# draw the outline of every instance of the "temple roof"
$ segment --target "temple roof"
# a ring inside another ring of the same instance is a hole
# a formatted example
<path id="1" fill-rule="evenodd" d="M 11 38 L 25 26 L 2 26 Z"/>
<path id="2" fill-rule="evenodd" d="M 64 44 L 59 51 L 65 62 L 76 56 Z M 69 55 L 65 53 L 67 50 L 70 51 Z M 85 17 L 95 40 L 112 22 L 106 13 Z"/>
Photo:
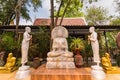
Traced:
<path id="1" fill-rule="evenodd" d="M 76 26 L 87 25 L 85 19 L 82 17 L 78 17 L 80 18 L 63 18 L 62 26 Z M 34 22 L 33 26 L 34 25 L 43 25 L 50 26 L 51 22 L 51 19 L 49 18 L 37 18 Z M 57 24 L 58 26 L 61 20 L 61 18 L 59 18 Z"/>

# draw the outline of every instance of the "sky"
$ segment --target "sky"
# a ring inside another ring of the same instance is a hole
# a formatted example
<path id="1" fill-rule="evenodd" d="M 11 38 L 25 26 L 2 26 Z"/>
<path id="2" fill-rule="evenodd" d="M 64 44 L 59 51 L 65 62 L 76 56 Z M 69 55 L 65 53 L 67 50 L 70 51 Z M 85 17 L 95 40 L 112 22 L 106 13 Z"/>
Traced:
<path id="1" fill-rule="evenodd" d="M 42 8 L 39 8 L 37 12 L 34 12 L 32 7 L 29 8 L 30 12 L 29 13 L 32 20 L 30 21 L 26 21 L 25 19 L 21 18 L 20 19 L 20 23 L 18 24 L 23 25 L 32 25 L 33 24 L 35 19 L 38 18 L 49 18 L 50 14 L 50 0 L 42 0 Z"/>
<path id="2" fill-rule="evenodd" d="M 20 25 L 32 25 L 33 24 L 35 19 L 38 18 L 49 18 L 50 14 L 50 0 L 42 0 L 42 8 L 39 8 L 37 12 L 34 12 L 32 7 L 29 8 L 30 12 L 29 12 L 31 19 L 31 21 L 26 21 L 25 19 L 21 18 L 20 19 Z M 116 11 L 115 13 L 116 9 L 116 6 L 114 2 L 113 1 L 115 0 L 100 0 L 97 2 L 93 2 L 93 3 L 89 5 L 90 4 L 85 4 L 88 6 L 92 6 L 92 5 L 105 7 L 109 13 L 109 15 L 117 15 Z M 85 12 L 85 8 L 83 8 L 84 13 Z"/>

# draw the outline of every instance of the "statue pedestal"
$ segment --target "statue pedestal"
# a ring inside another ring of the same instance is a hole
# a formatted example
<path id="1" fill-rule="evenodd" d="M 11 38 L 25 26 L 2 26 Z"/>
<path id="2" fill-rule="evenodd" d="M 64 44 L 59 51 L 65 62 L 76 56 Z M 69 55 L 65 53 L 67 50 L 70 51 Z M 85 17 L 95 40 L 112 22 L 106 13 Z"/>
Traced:
<path id="1" fill-rule="evenodd" d="M 5 67 L 0 67 L 0 73 L 10 73 L 14 70 L 11 69 L 8 69 Z"/>
<path id="2" fill-rule="evenodd" d="M 30 74 L 30 69 L 29 71 L 30 67 L 28 66 L 21 66 L 16 74 L 16 77 L 14 78 L 18 79 L 22 79 L 26 77 Z"/>
<path id="3" fill-rule="evenodd" d="M 104 80 L 106 76 L 104 72 L 102 67 L 95 65 L 90 67 L 93 69 L 91 70 L 92 78 L 95 80 Z"/>
<path id="4" fill-rule="evenodd" d="M 47 62 L 46 67 L 47 68 L 75 68 L 74 62 Z"/>
<path id="5" fill-rule="evenodd" d="M 75 68 L 74 59 L 75 58 L 69 57 L 71 58 L 67 57 L 60 56 L 58 57 L 51 57 L 49 58 L 48 56 L 47 61 L 46 68 Z"/>

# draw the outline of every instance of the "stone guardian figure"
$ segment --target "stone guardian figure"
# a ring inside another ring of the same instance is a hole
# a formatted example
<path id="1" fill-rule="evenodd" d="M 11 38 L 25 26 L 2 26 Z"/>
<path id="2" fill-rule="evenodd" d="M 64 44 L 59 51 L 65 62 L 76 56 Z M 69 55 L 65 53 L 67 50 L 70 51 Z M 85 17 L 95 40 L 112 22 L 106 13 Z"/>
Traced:
<path id="1" fill-rule="evenodd" d="M 96 64 L 97 63 L 98 66 L 100 62 L 99 51 L 99 44 L 97 38 L 97 33 L 95 32 L 95 28 L 94 27 L 90 27 L 89 30 L 89 31 L 91 34 L 92 35 L 88 36 L 91 43 L 93 54 L 93 60 Z"/>
<path id="2" fill-rule="evenodd" d="M 16 72 L 16 77 L 14 78 L 18 79 L 22 79 L 28 76 L 29 74 L 30 76 L 30 67 L 24 64 L 27 63 L 28 59 L 28 52 L 29 46 L 29 42 L 32 37 L 32 35 L 28 34 L 31 32 L 31 28 L 30 27 L 26 27 L 25 30 L 25 31 L 23 35 L 23 39 L 21 48 L 22 56 L 22 60 L 21 61 L 22 65 L 23 66 L 19 67 L 17 74 Z"/>
<path id="3" fill-rule="evenodd" d="M 31 32 L 31 28 L 30 27 L 26 27 L 25 30 L 24 35 L 23 33 L 23 38 L 21 50 L 22 54 L 22 61 L 21 62 L 23 67 L 25 64 L 28 60 L 28 52 L 29 46 L 29 42 L 32 37 L 32 35 L 28 34 Z"/>
<path id="4" fill-rule="evenodd" d="M 91 73 L 93 80 L 104 80 L 106 76 L 104 72 L 102 67 L 99 65 L 100 61 L 99 52 L 99 44 L 97 38 L 97 33 L 95 32 L 95 28 L 94 27 L 90 27 L 89 30 L 89 31 L 91 34 L 92 35 L 88 36 L 89 40 L 90 40 L 93 52 L 93 60 L 96 64 L 97 62 L 97 65 L 92 65 L 91 68 Z"/>

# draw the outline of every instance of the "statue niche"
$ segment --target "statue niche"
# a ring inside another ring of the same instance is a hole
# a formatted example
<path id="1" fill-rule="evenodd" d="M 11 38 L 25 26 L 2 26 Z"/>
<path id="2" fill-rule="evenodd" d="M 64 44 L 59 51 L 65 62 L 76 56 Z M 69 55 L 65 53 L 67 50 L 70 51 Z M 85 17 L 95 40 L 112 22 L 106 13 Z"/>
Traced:
<path id="1" fill-rule="evenodd" d="M 48 55 L 47 60 L 46 68 L 75 68 L 74 60 L 73 55 L 73 53 L 68 51 L 68 44 L 66 39 L 68 36 L 68 31 L 66 30 L 67 29 L 61 26 L 57 26 L 59 27 L 55 27 L 52 31 L 51 38 L 52 36 L 53 42 L 52 47 L 52 51 L 50 52 L 48 52 L 47 57 Z"/>

